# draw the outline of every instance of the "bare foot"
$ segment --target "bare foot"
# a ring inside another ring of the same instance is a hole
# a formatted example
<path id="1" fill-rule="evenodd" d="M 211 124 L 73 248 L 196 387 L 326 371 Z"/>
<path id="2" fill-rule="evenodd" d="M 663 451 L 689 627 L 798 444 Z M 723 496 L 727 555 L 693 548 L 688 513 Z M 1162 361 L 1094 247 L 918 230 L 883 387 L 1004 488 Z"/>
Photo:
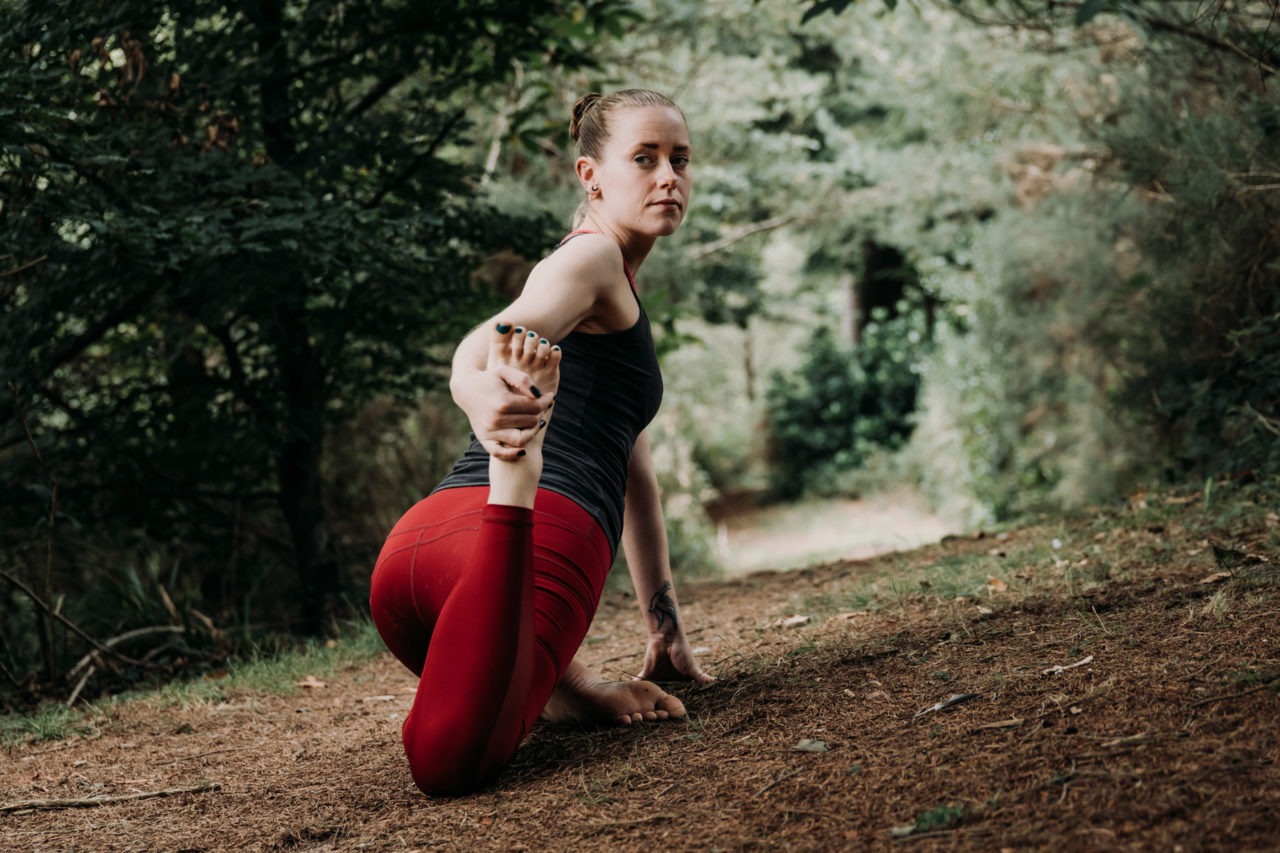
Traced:
<path id="1" fill-rule="evenodd" d="M 642 680 L 620 681 L 606 681 L 575 659 L 561 679 L 540 718 L 555 723 L 573 721 L 588 723 L 609 723 L 624 725 L 670 719 L 680 719 L 686 717 L 686 709 L 678 698 L 667 693 L 654 683 Z"/>
<path id="2" fill-rule="evenodd" d="M 503 365 L 514 368 L 529 376 L 535 396 L 553 393 L 558 389 L 561 350 L 533 331 L 499 323 L 491 333 L 487 365 L 488 370 Z M 519 459 L 510 462 L 490 456 L 490 503 L 532 508 L 542 469 L 542 447 L 545 430 L 550 418 L 548 411 L 535 435 L 523 448 Z"/>

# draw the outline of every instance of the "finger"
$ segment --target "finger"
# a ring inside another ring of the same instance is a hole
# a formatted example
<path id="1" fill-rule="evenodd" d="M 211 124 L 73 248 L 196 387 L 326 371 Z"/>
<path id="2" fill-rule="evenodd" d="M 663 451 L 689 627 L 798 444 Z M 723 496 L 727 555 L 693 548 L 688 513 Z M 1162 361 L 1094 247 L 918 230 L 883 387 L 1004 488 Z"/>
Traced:
<path id="1" fill-rule="evenodd" d="M 492 370 L 521 400 L 504 401 L 503 407 L 504 411 L 532 411 L 528 406 L 542 396 L 541 391 L 534 393 L 534 386 L 531 379 L 527 373 L 509 364 L 500 364 Z M 538 412 L 545 408 L 545 404 L 537 403 Z M 523 339 L 514 337 L 512 341 L 518 341 Z M 513 348 L 518 344 L 512 343 Z"/>
<path id="2" fill-rule="evenodd" d="M 490 455 L 496 458 L 506 461 L 515 461 L 524 456 L 527 452 L 521 448 L 508 446 L 496 443 L 484 443 L 483 446 Z"/>
<path id="3" fill-rule="evenodd" d="M 499 430 L 487 433 L 480 440 L 487 450 L 493 444 L 499 444 L 519 449 L 527 445 L 532 438 L 537 433 L 538 421 L 536 417 L 528 429 L 509 429 Z"/>

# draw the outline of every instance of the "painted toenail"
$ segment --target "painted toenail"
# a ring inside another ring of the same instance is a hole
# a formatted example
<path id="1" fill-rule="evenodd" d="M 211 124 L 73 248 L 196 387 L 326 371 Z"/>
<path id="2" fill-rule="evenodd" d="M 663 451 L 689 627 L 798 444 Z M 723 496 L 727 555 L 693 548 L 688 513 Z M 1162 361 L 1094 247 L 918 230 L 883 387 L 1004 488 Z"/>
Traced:
<path id="1" fill-rule="evenodd" d="M 537 337 L 537 333 L 531 330 L 527 333 L 527 337 L 532 338 L 533 338 Z"/>
<path id="2" fill-rule="evenodd" d="M 510 324 L 498 323 L 496 327 L 498 333 L 502 334 L 506 334 L 510 332 L 511 328 Z"/>
<path id="3" fill-rule="evenodd" d="M 548 345 L 549 341 L 545 338 L 541 338 L 539 342 L 541 344 L 540 345 L 544 346 Z"/>
<path id="4" fill-rule="evenodd" d="M 523 327 L 521 327 L 517 326 L 515 329 L 515 333 L 519 335 L 523 333 Z"/>

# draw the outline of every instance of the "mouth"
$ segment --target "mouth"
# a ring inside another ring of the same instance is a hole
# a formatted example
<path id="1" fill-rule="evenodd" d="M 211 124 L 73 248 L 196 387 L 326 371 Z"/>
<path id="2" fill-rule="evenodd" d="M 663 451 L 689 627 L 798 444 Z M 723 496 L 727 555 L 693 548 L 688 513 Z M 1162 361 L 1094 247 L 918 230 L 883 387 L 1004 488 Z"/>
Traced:
<path id="1" fill-rule="evenodd" d="M 651 203 L 656 206 L 665 207 L 678 210 L 682 208 L 682 206 L 680 202 L 674 199 L 662 199 Z"/>

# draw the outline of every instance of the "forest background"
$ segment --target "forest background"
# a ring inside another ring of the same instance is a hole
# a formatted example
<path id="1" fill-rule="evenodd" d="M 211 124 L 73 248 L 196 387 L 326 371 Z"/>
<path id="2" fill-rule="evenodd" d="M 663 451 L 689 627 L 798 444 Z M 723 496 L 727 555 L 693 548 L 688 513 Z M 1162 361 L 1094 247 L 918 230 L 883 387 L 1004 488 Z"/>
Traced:
<path id="1" fill-rule="evenodd" d="M 427 2 L 0 2 L 0 374 L 0 708 L 103 690 L 203 664 L 274 637 L 331 633 L 363 613 L 368 573 L 389 525 L 447 469 L 466 436 L 445 388 L 453 342 L 516 292 L 529 268 L 564 232 L 578 197 L 566 127 L 569 105 L 582 92 L 641 85 L 670 93 L 688 114 L 695 150 L 695 200 L 687 225 L 645 264 L 641 291 L 659 333 L 668 397 L 653 429 L 677 573 L 714 572 L 714 516 L 733 502 L 851 494 L 908 482 L 963 526 L 1114 500 L 1146 485 L 1276 476 L 1280 468 L 1280 12 L 1277 2 L 944 0 Z"/>

